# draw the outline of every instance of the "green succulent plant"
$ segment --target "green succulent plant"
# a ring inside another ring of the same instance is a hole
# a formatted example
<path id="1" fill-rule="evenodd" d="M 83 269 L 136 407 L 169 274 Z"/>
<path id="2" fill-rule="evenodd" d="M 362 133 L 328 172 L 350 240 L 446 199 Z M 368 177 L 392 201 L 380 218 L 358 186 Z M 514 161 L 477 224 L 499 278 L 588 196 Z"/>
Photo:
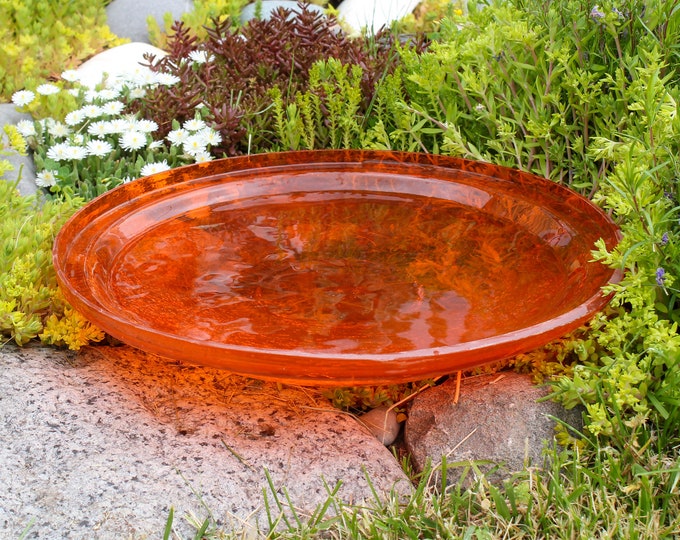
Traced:
<path id="1" fill-rule="evenodd" d="M 64 222 L 82 204 L 82 200 L 66 198 L 62 200 L 44 201 L 35 196 L 21 196 L 16 188 L 17 182 L 9 182 L 0 177 L 0 344 L 13 339 L 20 346 L 37 337 L 46 343 L 67 346 L 72 349 L 77 349 L 89 342 L 103 340 L 104 334 L 72 309 L 61 296 L 52 262 L 52 246 L 54 238 Z M 8 169 L 7 160 L 0 160 L 0 171 Z M 7 151 L 7 143 L 3 140 L 3 148 Z"/>
<path id="2" fill-rule="evenodd" d="M 64 70 L 75 67 L 85 59 L 103 50 L 126 42 L 113 34 L 108 27 L 103 2 L 86 0 L 71 0 L 67 2 L 56 2 L 40 0 L 7 0 L 0 3 L 0 89 L 0 100 L 7 101 L 15 91 L 28 87 L 33 87 L 46 80 L 54 79 Z"/>

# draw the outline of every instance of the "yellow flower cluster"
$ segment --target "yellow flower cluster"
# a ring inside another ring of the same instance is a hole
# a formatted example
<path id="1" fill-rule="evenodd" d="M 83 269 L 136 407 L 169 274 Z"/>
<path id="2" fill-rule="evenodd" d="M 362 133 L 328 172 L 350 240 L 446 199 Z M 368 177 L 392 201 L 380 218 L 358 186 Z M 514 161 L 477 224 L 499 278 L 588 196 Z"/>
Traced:
<path id="1" fill-rule="evenodd" d="M 57 285 L 51 257 L 51 249 L 54 236 L 63 223 L 83 201 L 78 200 L 46 201 L 40 206 L 33 197 L 21 197 L 14 185 L 0 178 L 0 336 L 4 337 L 0 344 L 13 339 L 20 346 L 38 337 L 47 344 L 65 346 L 75 350 L 92 341 L 100 341 L 104 336 L 103 332 L 89 323 L 66 302 Z"/>
<path id="2" fill-rule="evenodd" d="M 72 350 L 77 350 L 91 342 L 97 342 L 103 340 L 106 334 L 88 321 L 71 307 L 67 306 L 64 310 L 64 314 L 60 317 L 55 314 L 50 315 L 45 319 L 43 332 L 39 336 L 42 342 L 49 345 L 66 346 Z"/>

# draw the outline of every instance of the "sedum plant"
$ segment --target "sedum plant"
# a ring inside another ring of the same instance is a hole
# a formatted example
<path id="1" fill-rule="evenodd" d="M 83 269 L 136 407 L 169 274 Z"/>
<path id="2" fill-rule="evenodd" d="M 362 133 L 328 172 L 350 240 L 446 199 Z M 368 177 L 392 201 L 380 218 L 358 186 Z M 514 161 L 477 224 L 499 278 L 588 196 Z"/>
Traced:
<path id="1" fill-rule="evenodd" d="M 12 94 L 19 89 L 36 85 L 41 81 L 54 78 L 65 69 L 76 67 L 80 62 L 102 50 L 124 42 L 112 33 L 106 24 L 106 16 L 103 1 L 71 0 L 67 2 L 57 2 L 41 0 L 7 0 L 0 3 L 0 89 L 0 100 L 7 101 Z"/>
<path id="2" fill-rule="evenodd" d="M 20 346 L 37 337 L 48 344 L 68 347 L 75 350 L 89 343 L 103 340 L 104 334 L 71 308 L 63 298 L 57 284 L 51 256 L 52 244 L 55 236 L 63 224 L 82 203 L 82 199 L 66 198 L 60 201 L 43 201 L 33 196 L 22 197 L 16 188 L 19 178 L 13 183 L 2 178 L 4 172 L 13 169 L 9 161 L 0 159 L 0 347 L 12 339 Z M 14 126 L 4 126 L 5 137 L 0 138 L 0 154 L 7 154 L 13 151 L 24 155 L 26 150 L 25 141 Z"/>
<path id="3" fill-rule="evenodd" d="M 346 65 L 333 58 L 326 60 L 319 60 L 310 68 L 308 88 L 305 92 L 296 92 L 295 99 L 286 104 L 279 88 L 275 86 L 270 92 L 275 119 L 276 133 L 279 143 L 274 149 L 287 150 L 294 150 L 322 148 L 359 148 L 363 131 L 360 121 L 363 96 L 361 90 L 362 69 L 356 65 Z"/>
<path id="4" fill-rule="evenodd" d="M 42 204 L 34 197 L 21 197 L 13 184 L 0 179 L 0 293 L 0 333 L 2 345 L 12 339 L 20 346 L 37 337 L 47 344 L 61 345 L 76 350 L 90 342 L 102 340 L 105 335 L 72 309 L 63 299 L 57 284 L 51 258 L 52 243 L 56 234 L 62 225 L 83 201 L 79 199 L 66 199 L 59 201 L 47 201 Z"/>
<path id="5" fill-rule="evenodd" d="M 315 63 L 333 58 L 344 64 L 362 68 L 358 87 L 363 95 L 357 113 L 359 121 L 370 106 L 376 82 L 392 70 L 396 61 L 393 37 L 387 34 L 370 39 L 363 38 L 351 39 L 335 26 L 335 20 L 303 8 L 298 17 L 291 17 L 288 10 L 281 9 L 268 20 L 252 20 L 238 31 L 231 27 L 229 21 L 214 21 L 206 27 L 207 37 L 203 42 L 181 22 L 175 23 L 174 32 L 168 43 L 169 55 L 157 62 L 152 69 L 170 73 L 180 80 L 173 88 L 157 87 L 136 104 L 134 111 L 158 123 L 160 136 L 165 136 L 172 128 L 173 119 L 181 123 L 193 117 L 196 106 L 203 104 L 207 109 L 205 120 L 222 135 L 222 144 L 215 149 L 216 154 L 229 156 L 290 146 L 289 141 L 280 141 L 276 126 L 277 118 L 271 109 L 272 99 L 270 92 L 279 97 L 284 108 L 294 103 L 298 92 L 302 94 L 309 90 L 310 72 Z M 353 77 L 356 73 L 355 68 L 350 68 Z"/>

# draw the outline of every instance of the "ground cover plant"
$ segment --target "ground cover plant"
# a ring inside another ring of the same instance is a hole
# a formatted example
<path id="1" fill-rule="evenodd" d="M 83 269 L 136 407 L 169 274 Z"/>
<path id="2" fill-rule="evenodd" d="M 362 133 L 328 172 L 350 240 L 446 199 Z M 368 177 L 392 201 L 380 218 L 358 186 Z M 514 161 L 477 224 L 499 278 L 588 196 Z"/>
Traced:
<path id="1" fill-rule="evenodd" d="M 678 510 L 680 475 L 680 354 L 678 288 L 680 232 L 678 192 L 680 7 L 678 1 L 505 0 L 427 24 L 428 42 L 373 38 L 348 47 L 340 36 L 318 38 L 314 32 L 329 32 L 322 22 L 308 16 L 297 30 L 284 19 L 252 26 L 251 40 L 277 35 L 276 57 L 253 51 L 261 59 L 241 71 L 234 70 L 250 53 L 230 24 L 223 21 L 207 26 L 205 39 L 178 25 L 168 41 L 172 54 L 147 72 L 143 83 L 100 88 L 94 93 L 41 93 L 35 85 L 29 109 L 55 111 L 52 120 L 19 125 L 41 168 L 39 178 L 57 202 L 79 195 L 87 199 L 121 182 L 154 169 L 239 153 L 301 148 L 358 147 L 444 153 L 502 164 L 538 173 L 565 184 L 598 202 L 622 226 L 622 243 L 612 251 L 593 245 L 593 257 L 624 271 L 622 282 L 609 288 L 612 305 L 581 332 L 510 361 L 551 378 L 555 397 L 568 406 L 584 405 L 586 428 L 578 439 L 566 428 L 558 435 L 565 447 L 547 451 L 552 463 L 543 470 L 528 468 L 497 487 L 482 478 L 470 487 L 457 484 L 442 488 L 416 477 L 417 493 L 405 506 L 394 501 L 366 507 L 346 507 L 329 492 L 329 503 L 316 514 L 277 522 L 287 501 L 272 501 L 272 523 L 283 523 L 283 531 L 269 533 L 271 537 L 438 537 L 490 538 L 553 537 L 661 538 L 679 535 Z M 396 389 L 339 389 L 332 397 L 337 404 L 357 407 L 399 399 Z M 147 127 L 133 144 L 105 124 L 118 120 Z M 206 537 L 230 537 L 210 522 L 196 522 Z M 36 334 L 2 328 L 3 333 L 21 341 Z M 186 141 L 204 128 L 214 142 Z M 49 309 L 27 307 L 21 313 L 39 312 L 43 325 Z M 292 54 L 312 39 L 308 55 Z M 57 103 L 45 103 L 52 95 L 65 97 Z M 299 36 L 300 41 L 284 40 L 285 35 Z"/>
<path id="2" fill-rule="evenodd" d="M 0 188 L 0 254 L 0 335 L 7 336 L 0 341 L 0 347 L 11 339 L 19 345 L 24 345 L 30 340 L 38 338 L 44 343 L 77 349 L 88 343 L 99 341 L 104 338 L 104 334 L 71 308 L 62 297 L 51 261 L 52 244 L 59 229 L 82 203 L 82 199 L 65 198 L 40 204 L 36 197 L 20 197 L 16 184 L 1 180 Z"/>
<path id="3" fill-rule="evenodd" d="M 67 2 L 55 2 L 40 0 L 7 0 L 0 3 L 0 89 L 0 100 L 6 103 L 15 91 L 41 83 L 48 79 L 57 79 L 63 70 L 75 67 L 88 58 L 106 48 L 121 44 L 125 41 L 112 34 L 106 23 L 106 15 L 103 1 L 75 0 Z"/>

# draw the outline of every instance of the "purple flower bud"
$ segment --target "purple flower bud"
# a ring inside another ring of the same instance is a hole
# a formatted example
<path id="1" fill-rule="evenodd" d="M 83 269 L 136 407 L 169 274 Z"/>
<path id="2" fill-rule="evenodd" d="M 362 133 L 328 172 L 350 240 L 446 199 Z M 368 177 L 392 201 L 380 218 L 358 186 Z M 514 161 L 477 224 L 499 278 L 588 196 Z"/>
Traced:
<path id="1" fill-rule="evenodd" d="M 592 9 L 590 13 L 590 17 L 594 19 L 601 19 L 605 17 L 605 13 L 604 13 L 600 10 L 598 5 L 595 5 Z"/>
<path id="2" fill-rule="evenodd" d="M 664 285 L 665 270 L 661 267 L 658 267 L 656 271 L 656 282 L 658 286 L 663 287 Z"/>
<path id="3" fill-rule="evenodd" d="M 664 246 L 669 243 L 669 236 L 668 232 L 665 232 L 662 236 L 660 243 L 663 247 Z"/>

